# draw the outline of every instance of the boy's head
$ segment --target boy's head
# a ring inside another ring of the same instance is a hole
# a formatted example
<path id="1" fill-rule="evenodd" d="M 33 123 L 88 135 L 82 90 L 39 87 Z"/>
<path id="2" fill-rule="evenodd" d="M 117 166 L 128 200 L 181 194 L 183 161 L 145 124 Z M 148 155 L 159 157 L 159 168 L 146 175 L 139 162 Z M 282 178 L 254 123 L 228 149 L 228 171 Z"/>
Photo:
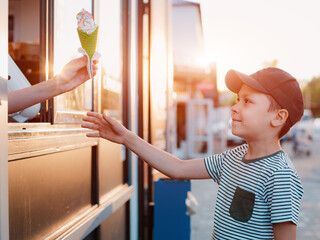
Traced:
<path id="1" fill-rule="evenodd" d="M 240 89 L 245 85 L 252 89 L 257 91 L 266 95 L 270 103 L 268 110 L 273 111 L 284 109 L 288 112 L 287 121 L 283 124 L 279 133 L 279 138 L 285 135 L 294 124 L 300 120 L 303 114 L 304 108 L 302 92 L 296 79 L 288 73 L 280 69 L 272 67 L 266 68 L 250 75 L 247 75 L 234 70 L 228 71 L 225 78 L 226 86 L 233 92 L 239 94 Z"/>

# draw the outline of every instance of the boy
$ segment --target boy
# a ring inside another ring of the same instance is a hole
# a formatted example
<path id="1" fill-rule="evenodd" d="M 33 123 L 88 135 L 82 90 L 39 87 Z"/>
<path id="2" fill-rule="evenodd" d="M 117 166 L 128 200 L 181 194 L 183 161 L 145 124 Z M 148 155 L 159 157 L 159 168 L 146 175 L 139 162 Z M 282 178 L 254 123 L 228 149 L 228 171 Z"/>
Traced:
<path id="1" fill-rule="evenodd" d="M 277 68 L 265 68 L 249 76 L 233 70 L 228 71 L 225 79 L 227 87 L 238 95 L 238 101 L 232 108 L 232 133 L 245 139 L 247 143 L 228 151 L 202 159 L 181 160 L 149 144 L 138 137 L 124 127 L 115 120 L 105 115 L 88 112 L 84 119 L 83 127 L 99 131 L 94 133 L 88 133 L 87 137 L 101 137 L 117 143 L 123 144 L 138 155 L 142 159 L 155 168 L 174 179 L 204 179 L 211 178 L 218 183 L 219 187 L 214 219 L 214 227 L 212 239 L 296 239 L 296 225 L 298 221 L 299 208 L 303 190 L 298 176 L 287 154 L 282 151 L 280 144 L 280 138 L 287 133 L 292 126 L 301 119 L 303 112 L 303 97 L 296 79 L 286 72 Z"/>

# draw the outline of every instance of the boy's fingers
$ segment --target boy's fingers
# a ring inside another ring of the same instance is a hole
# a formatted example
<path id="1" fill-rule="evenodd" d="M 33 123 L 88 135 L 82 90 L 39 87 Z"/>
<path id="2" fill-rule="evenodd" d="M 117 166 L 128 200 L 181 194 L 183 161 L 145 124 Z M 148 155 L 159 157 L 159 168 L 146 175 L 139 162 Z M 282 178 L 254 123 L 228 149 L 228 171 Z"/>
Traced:
<path id="1" fill-rule="evenodd" d="M 101 114 L 98 113 L 96 112 L 87 112 L 87 115 L 90 116 L 96 117 Z"/>
<path id="2" fill-rule="evenodd" d="M 99 132 L 94 132 L 96 133 L 87 133 L 86 136 L 89 137 L 100 137 Z"/>
<path id="3" fill-rule="evenodd" d="M 81 127 L 90 129 L 94 130 L 98 130 L 99 127 L 97 125 L 89 123 L 83 123 L 82 122 Z"/>
<path id="4" fill-rule="evenodd" d="M 101 121 L 94 117 L 85 116 L 84 118 L 83 116 L 83 121 L 89 122 L 97 124 L 100 124 Z"/>
<path id="5" fill-rule="evenodd" d="M 95 112 L 87 112 L 87 116 L 96 117 L 94 118 L 102 119 L 102 114 Z"/>

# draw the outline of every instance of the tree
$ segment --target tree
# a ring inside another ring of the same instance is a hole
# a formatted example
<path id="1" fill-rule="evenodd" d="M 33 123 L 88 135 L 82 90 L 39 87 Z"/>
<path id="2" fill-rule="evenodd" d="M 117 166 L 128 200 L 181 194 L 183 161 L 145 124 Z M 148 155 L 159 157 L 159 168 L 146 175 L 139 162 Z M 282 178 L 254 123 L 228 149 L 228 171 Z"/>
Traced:
<path id="1" fill-rule="evenodd" d="M 303 90 L 303 94 L 304 98 L 305 108 L 310 108 L 315 117 L 320 117 L 320 76 L 313 78 L 312 79 L 306 86 Z"/>

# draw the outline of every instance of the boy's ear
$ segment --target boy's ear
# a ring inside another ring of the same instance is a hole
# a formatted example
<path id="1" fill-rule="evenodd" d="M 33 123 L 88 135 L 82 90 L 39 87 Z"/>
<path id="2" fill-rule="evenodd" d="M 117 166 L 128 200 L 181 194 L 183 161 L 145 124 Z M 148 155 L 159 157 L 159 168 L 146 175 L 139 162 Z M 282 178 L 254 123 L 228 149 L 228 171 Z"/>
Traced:
<path id="1" fill-rule="evenodd" d="M 279 110 L 278 110 L 276 115 L 273 120 L 272 118 L 271 124 L 273 127 L 277 127 L 283 125 L 286 121 L 289 115 L 288 111 L 285 109 L 281 109 Z"/>

